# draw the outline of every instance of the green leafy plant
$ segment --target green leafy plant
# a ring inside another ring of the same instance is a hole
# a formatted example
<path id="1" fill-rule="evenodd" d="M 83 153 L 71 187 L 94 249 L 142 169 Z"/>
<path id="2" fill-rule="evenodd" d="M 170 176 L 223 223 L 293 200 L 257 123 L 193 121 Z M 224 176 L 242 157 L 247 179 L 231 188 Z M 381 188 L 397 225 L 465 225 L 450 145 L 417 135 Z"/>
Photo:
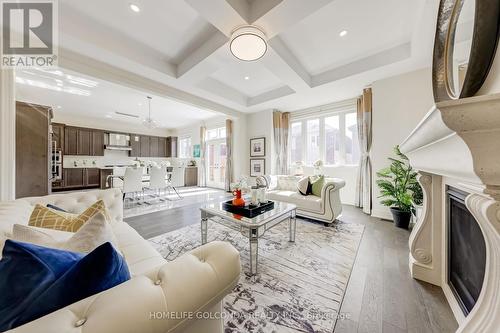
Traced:
<path id="1" fill-rule="evenodd" d="M 377 174 L 378 178 L 376 182 L 380 189 L 381 194 L 378 198 L 383 198 L 380 203 L 389 207 L 393 207 L 403 211 L 411 212 L 415 213 L 414 204 L 421 204 L 423 196 L 422 193 L 421 188 L 416 179 L 417 175 L 409 163 L 409 159 L 400 151 L 399 146 L 394 146 L 394 153 L 398 158 L 388 158 L 391 162 L 390 166 L 381 170 Z"/>

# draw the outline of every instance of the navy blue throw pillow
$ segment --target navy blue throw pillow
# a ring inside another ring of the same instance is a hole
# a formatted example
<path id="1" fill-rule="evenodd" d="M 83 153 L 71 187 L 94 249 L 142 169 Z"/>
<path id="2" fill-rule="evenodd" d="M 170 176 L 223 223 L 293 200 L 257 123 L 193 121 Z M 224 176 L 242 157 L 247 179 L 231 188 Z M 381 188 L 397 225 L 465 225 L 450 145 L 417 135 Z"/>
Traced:
<path id="1" fill-rule="evenodd" d="M 47 204 L 46 207 L 57 211 L 63 212 L 67 212 L 67 211 L 57 206 L 51 204 Z"/>
<path id="2" fill-rule="evenodd" d="M 15 241 L 6 240 L 0 264 L 0 325 L 0 331 L 11 329 L 36 319 L 85 298 L 113 287 L 130 279 L 130 274 L 125 261 L 109 242 L 101 245 L 87 255 L 29 244 Z"/>

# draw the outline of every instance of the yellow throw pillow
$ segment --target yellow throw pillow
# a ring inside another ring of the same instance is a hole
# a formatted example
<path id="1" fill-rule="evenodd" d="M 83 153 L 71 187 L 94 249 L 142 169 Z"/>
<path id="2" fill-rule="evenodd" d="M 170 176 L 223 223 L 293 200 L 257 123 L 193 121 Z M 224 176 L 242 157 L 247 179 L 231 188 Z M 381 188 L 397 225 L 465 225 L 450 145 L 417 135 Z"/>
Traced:
<path id="1" fill-rule="evenodd" d="M 80 214 L 73 214 L 61 212 L 47 208 L 47 207 L 37 204 L 32 213 L 28 224 L 29 226 L 45 228 L 71 232 L 75 232 L 86 222 L 99 213 L 103 213 L 105 217 L 108 217 L 104 202 L 99 200 Z"/>

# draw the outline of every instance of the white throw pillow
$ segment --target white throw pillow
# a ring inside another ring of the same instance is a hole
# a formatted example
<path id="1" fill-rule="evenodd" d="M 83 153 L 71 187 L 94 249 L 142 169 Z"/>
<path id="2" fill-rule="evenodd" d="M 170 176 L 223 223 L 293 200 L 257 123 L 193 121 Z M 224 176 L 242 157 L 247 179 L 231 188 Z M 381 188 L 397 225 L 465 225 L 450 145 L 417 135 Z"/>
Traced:
<path id="1" fill-rule="evenodd" d="M 300 179 L 297 184 L 297 189 L 300 194 L 305 196 L 309 194 L 307 192 L 309 185 L 309 176 L 308 178 L 307 176 Z"/>
<path id="2" fill-rule="evenodd" d="M 13 227 L 13 235 L 12 239 L 33 244 L 81 253 L 89 253 L 102 244 L 109 242 L 118 250 L 117 241 L 110 224 L 103 213 L 98 213 L 80 227 L 76 233 L 72 233 L 29 226 L 16 224 Z"/>

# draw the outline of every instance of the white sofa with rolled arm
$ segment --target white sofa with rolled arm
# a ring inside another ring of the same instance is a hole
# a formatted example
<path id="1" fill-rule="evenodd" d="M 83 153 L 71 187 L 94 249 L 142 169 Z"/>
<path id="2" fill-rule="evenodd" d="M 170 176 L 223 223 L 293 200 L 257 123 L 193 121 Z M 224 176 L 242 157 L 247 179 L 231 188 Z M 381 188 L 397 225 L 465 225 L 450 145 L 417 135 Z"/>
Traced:
<path id="1" fill-rule="evenodd" d="M 273 200 L 291 203 L 297 205 L 297 215 L 316 220 L 329 224 L 333 223 L 342 213 L 342 204 L 340 198 L 339 190 L 345 186 L 345 181 L 338 178 L 325 178 L 325 183 L 321 192 L 321 198 L 312 194 L 305 196 L 299 193 L 297 189 L 297 183 L 303 176 L 271 175 L 273 176 L 262 176 L 257 178 L 257 184 L 266 186 L 266 196 L 269 200 Z"/>
<path id="2" fill-rule="evenodd" d="M 103 199 L 109 212 L 119 248 L 127 263 L 132 276 L 130 280 L 115 287 L 77 302 L 12 330 L 11 332 L 43 332 L 126 333 L 149 332 L 153 333 L 178 332 L 223 332 L 223 323 L 220 315 L 223 297 L 232 291 L 240 277 L 240 264 L 239 253 L 231 244 L 222 242 L 212 242 L 198 248 L 170 262 L 165 261 L 158 252 L 130 226 L 122 221 L 123 215 L 122 192 L 116 188 L 109 190 L 50 195 L 44 197 L 19 199 L 14 201 L 0 203 L 0 248 L 11 233 L 13 224 L 26 224 L 36 203 L 46 204 L 50 203 L 73 213 L 79 213 L 99 199 Z"/>

